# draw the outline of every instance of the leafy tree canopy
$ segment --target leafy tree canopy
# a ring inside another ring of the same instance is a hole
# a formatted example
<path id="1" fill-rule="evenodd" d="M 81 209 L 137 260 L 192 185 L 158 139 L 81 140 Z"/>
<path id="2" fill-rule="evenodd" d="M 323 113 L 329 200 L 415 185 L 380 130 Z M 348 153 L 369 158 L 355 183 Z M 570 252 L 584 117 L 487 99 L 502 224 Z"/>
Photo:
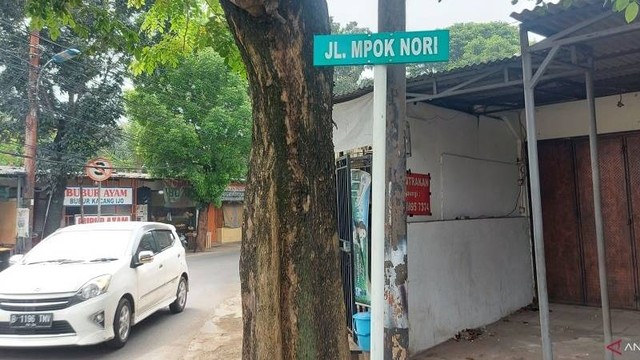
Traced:
<path id="1" fill-rule="evenodd" d="M 409 76 L 416 76 L 437 71 L 442 71 L 478 63 L 511 57 L 518 54 L 520 50 L 518 28 L 503 22 L 490 22 L 488 23 L 463 23 L 455 24 L 448 28 L 450 32 L 450 61 L 446 63 L 418 64 L 411 64 L 407 66 L 407 71 Z"/>
<path id="2" fill-rule="evenodd" d="M 133 120 L 132 129 L 134 135 L 136 153 L 140 156 L 148 170 L 155 175 L 188 180 L 192 184 L 197 200 L 220 204 L 220 198 L 229 181 L 246 176 L 251 134 L 251 111 L 246 82 L 237 74 L 229 71 L 221 56 L 211 49 L 206 49 L 198 53 L 186 57 L 179 67 L 158 69 L 152 74 L 139 76 L 135 81 L 136 88 L 126 95 L 127 114 Z"/>
<path id="3" fill-rule="evenodd" d="M 49 31 L 41 31 L 39 45 L 41 65 L 37 99 L 39 109 L 38 116 L 38 172 L 52 182 L 61 181 L 67 174 L 82 170 L 82 165 L 102 147 L 117 135 L 116 121 L 123 113 L 121 86 L 126 75 L 128 59 L 126 55 L 118 52 L 115 44 L 98 37 L 91 30 L 82 38 L 67 28 L 59 30 L 57 40 L 52 42 Z M 12 144 L 21 144 L 24 134 L 24 120 L 29 108 L 27 90 L 29 67 L 29 34 L 28 19 L 25 13 L 25 1 L 3 2 L 0 14 L 0 42 L 4 45 L 0 55 L 0 111 L 5 115 L 0 124 L 3 138 Z M 79 48 L 81 56 L 60 64 L 53 63 L 43 66 L 54 54 L 69 48 Z M 134 29 L 131 10 L 125 6 L 113 9 L 111 19 Z M 94 18 L 87 19 L 88 13 L 79 12 L 74 15 L 88 25 L 99 23 Z M 95 5 L 100 0 L 85 1 L 88 7 Z"/>
<path id="4" fill-rule="evenodd" d="M 337 95 L 349 93 L 357 89 L 366 85 L 367 79 L 362 78 L 363 71 L 368 68 L 366 66 L 340 66 L 334 68 L 334 84 L 333 93 Z M 347 23 L 343 26 L 339 23 L 333 21 L 331 17 L 331 34 L 338 34 L 371 33 L 370 29 L 361 27 L 355 21 Z"/>
<path id="5" fill-rule="evenodd" d="M 73 29 L 79 34 L 88 36 L 92 30 L 95 35 L 110 43 L 119 44 L 121 49 L 125 49 L 135 57 L 130 67 L 134 74 L 149 73 L 157 67 L 177 65 L 183 57 L 203 48 L 210 47 L 223 56 L 227 65 L 240 73 L 244 73 L 244 67 L 234 41 L 230 33 L 219 2 L 215 0 L 182 0 L 160 1 L 130 0 L 108 0 L 91 3 L 80 0 L 62 0 L 58 1 L 40 0 L 27 0 L 27 10 L 33 17 L 33 25 L 38 28 L 52 29 L 51 34 L 54 39 L 60 34 L 59 29 L 66 27 Z M 114 7 L 123 6 L 138 10 L 134 19 L 139 25 L 138 29 L 130 29 L 126 24 L 112 17 Z M 91 14 L 96 23 L 91 24 L 76 14 Z"/>

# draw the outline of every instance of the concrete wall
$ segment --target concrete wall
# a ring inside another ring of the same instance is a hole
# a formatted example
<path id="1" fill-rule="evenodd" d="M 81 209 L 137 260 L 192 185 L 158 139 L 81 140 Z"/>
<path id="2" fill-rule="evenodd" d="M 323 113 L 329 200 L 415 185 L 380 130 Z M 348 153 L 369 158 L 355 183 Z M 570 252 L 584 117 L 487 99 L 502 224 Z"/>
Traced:
<path id="1" fill-rule="evenodd" d="M 415 173 L 431 174 L 431 216 L 408 217 L 410 351 L 414 353 L 431 347 L 454 336 L 460 330 L 488 324 L 531 302 L 533 295 L 533 280 L 528 221 L 520 211 L 525 194 L 520 185 L 524 169 L 518 161 L 521 141 L 517 122 L 476 116 L 423 104 L 407 104 L 407 115 L 410 124 L 411 148 L 412 155 L 407 162 L 408 169 Z M 371 125 L 370 104 L 372 98 L 368 95 L 334 107 L 333 117 L 338 126 L 333 134 L 337 152 L 371 144 Z"/>
<path id="2" fill-rule="evenodd" d="M 449 220 L 459 218 L 510 216 L 521 193 L 518 184 L 521 169 L 517 164 L 519 140 L 504 121 L 486 117 L 477 117 L 459 112 L 421 104 L 408 104 L 407 111 L 411 126 L 412 156 L 408 159 L 407 166 L 414 173 L 431 173 L 431 206 L 433 215 L 429 217 L 410 218 L 409 221 Z"/>
<path id="3" fill-rule="evenodd" d="M 511 218 L 415 223 L 408 226 L 409 277 L 410 352 L 414 353 L 431 347 L 452 337 L 457 331 L 489 324 L 531 302 L 533 295 L 531 256 L 527 218 Z"/>
<path id="4" fill-rule="evenodd" d="M 216 233 L 216 238 L 219 239 L 221 243 L 227 243 L 240 242 L 242 239 L 242 228 L 229 228 L 223 227 L 216 229 L 217 235 Z"/>
<path id="5" fill-rule="evenodd" d="M 588 109 L 586 101 L 571 102 L 540 107 L 536 108 L 537 135 L 540 140 L 588 135 L 589 127 Z M 619 95 L 600 98 L 596 99 L 596 108 L 598 132 L 602 134 L 629 131 L 640 130 L 640 93 L 627 93 L 622 95 L 623 108 L 616 106 L 621 99 Z M 524 125 L 525 119 L 523 111 L 520 118 Z"/>
<path id="6" fill-rule="evenodd" d="M 520 199 L 523 194 L 518 183 L 521 168 L 517 163 L 520 141 L 505 121 L 485 117 L 476 117 L 463 113 L 422 104 L 409 104 L 407 110 L 411 128 L 412 155 L 408 160 L 408 167 L 413 173 L 431 173 L 432 216 L 408 218 L 410 349 L 412 353 L 429 348 L 452 337 L 458 331 L 488 324 L 530 303 L 533 297 L 533 279 L 528 220 L 519 216 Z"/>

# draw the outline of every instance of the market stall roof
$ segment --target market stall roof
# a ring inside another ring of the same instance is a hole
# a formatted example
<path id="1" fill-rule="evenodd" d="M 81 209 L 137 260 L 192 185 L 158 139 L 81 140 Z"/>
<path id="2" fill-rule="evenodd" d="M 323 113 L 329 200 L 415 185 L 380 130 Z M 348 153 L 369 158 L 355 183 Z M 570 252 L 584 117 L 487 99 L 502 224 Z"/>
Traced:
<path id="1" fill-rule="evenodd" d="M 6 166 L 0 166 L 0 176 L 24 176 L 26 173 L 24 167 Z"/>
<path id="2" fill-rule="evenodd" d="M 640 20 L 627 25 L 623 13 L 614 12 L 609 5 L 603 7 L 602 0 L 575 0 L 570 7 L 556 4 L 512 14 L 513 18 L 520 21 L 522 27 L 546 38 L 532 45 L 534 73 L 544 62 L 547 55 L 556 44 L 560 46 L 535 90 L 536 104 L 543 105 L 585 99 L 586 95 L 584 80 L 585 69 L 589 66 L 588 58 L 593 57 L 594 67 L 595 95 L 599 97 L 629 92 L 640 91 Z M 507 110 L 524 108 L 521 56 L 516 56 L 506 59 L 477 64 L 407 79 L 407 102 L 424 102 L 473 114 L 488 114 Z M 368 87 L 335 98 L 336 103 L 344 102 L 371 92 L 372 88 Z"/>

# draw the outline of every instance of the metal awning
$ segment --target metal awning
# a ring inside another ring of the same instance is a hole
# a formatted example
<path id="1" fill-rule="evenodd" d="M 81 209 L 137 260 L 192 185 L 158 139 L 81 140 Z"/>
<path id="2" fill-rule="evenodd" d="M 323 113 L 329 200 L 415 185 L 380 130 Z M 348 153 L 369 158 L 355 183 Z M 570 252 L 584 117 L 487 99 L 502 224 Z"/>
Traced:
<path id="1" fill-rule="evenodd" d="M 0 176 L 7 176 L 16 177 L 16 176 L 20 177 L 25 176 L 26 173 L 24 167 L 6 166 L 0 166 Z"/>

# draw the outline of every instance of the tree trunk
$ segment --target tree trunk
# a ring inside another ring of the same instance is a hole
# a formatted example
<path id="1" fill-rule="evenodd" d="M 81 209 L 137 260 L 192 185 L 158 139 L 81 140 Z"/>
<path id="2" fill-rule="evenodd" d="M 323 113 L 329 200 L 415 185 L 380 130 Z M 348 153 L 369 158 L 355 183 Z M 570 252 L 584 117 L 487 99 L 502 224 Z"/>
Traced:
<path id="1" fill-rule="evenodd" d="M 330 32 L 327 7 L 325 0 L 265 0 L 241 0 L 221 0 L 222 5 L 247 69 L 253 105 L 253 142 L 246 194 L 240 268 L 242 288 L 244 334 L 243 343 L 243 359 L 348 359 L 348 349 L 339 265 L 336 215 L 335 168 L 332 137 L 332 69 L 313 67 L 313 35 Z"/>
<path id="2" fill-rule="evenodd" d="M 209 206 L 208 204 L 199 209 L 196 230 L 197 233 L 196 238 L 196 247 L 195 251 L 202 251 L 206 250 L 206 237 L 207 233 L 208 217 Z"/>
<path id="3" fill-rule="evenodd" d="M 51 184 L 51 190 L 50 194 L 51 198 L 49 206 L 48 214 L 46 207 L 44 210 L 46 223 L 44 225 L 43 233 L 41 239 L 49 235 L 59 228 L 62 220 L 63 219 L 65 190 L 67 185 L 67 174 L 60 174 L 55 177 Z"/>

